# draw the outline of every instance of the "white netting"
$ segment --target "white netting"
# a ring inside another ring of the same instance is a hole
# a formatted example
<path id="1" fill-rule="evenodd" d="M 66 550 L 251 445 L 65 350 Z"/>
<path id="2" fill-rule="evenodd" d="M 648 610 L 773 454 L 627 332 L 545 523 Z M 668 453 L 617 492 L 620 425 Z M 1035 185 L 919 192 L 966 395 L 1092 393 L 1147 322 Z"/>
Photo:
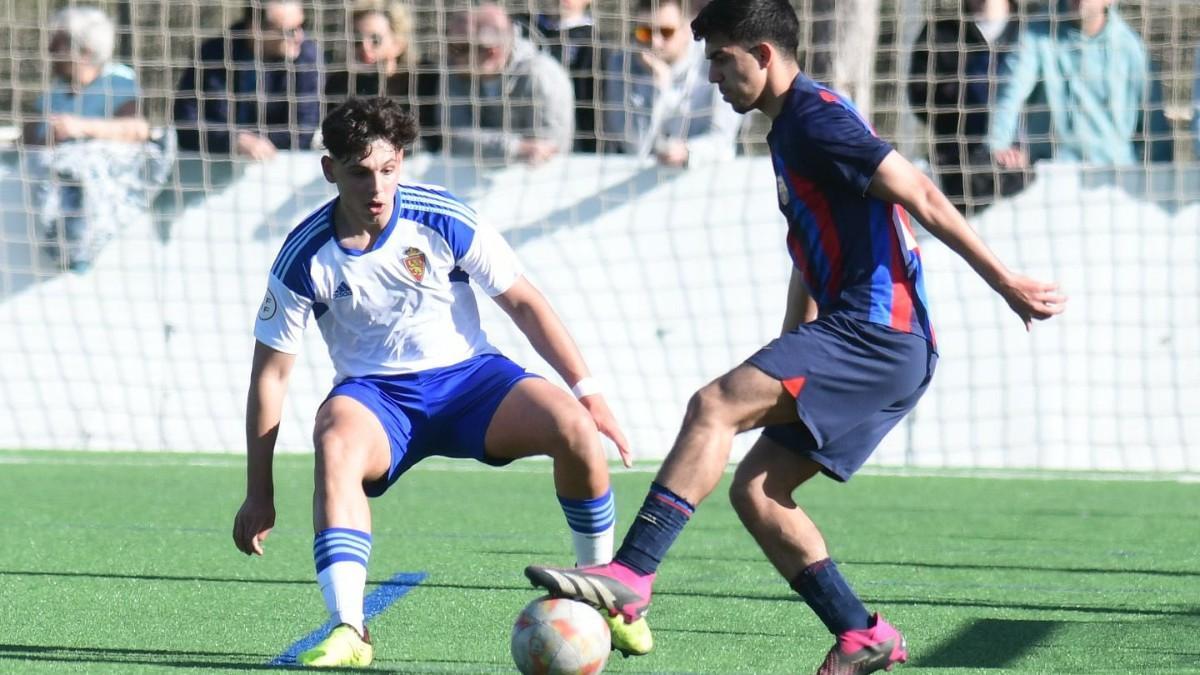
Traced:
<path id="1" fill-rule="evenodd" d="M 1200 38 L 1200 8 L 1192 2 L 1121 2 L 1121 12 L 1142 37 L 1159 68 L 1164 126 L 1147 139 L 1173 151 L 1175 161 L 1104 170 L 1051 161 L 1037 165 L 1028 186 L 971 217 L 986 239 L 1013 267 L 1060 280 L 1072 299 L 1069 313 L 1026 334 L 1000 301 L 960 261 L 933 240 L 922 239 L 932 306 L 942 357 L 936 382 L 914 415 L 884 443 L 874 461 L 888 465 L 1197 471 L 1200 417 L 1187 402 L 1200 400 L 1200 241 L 1200 171 L 1192 159 L 1190 124 L 1194 45 Z M 138 210 L 112 209 L 113 238 L 101 244 L 87 271 L 67 272 L 46 250 L 42 229 L 47 184 L 60 196 L 77 175 L 31 167 L 34 153 L 14 142 L 0 153 L 0 411 L 0 447 L 241 450 L 252 324 L 267 270 L 287 230 L 333 193 L 320 172 L 317 151 L 288 151 L 262 163 L 180 151 L 161 193 Z M 576 336 L 640 454 L 659 457 L 668 449 L 690 392 L 748 355 L 779 329 L 788 269 L 770 164 L 762 155 L 763 118 L 746 118 L 735 157 L 681 170 L 626 155 L 575 153 L 534 168 L 482 156 L 453 157 L 437 142 L 449 103 L 462 103 L 446 87 L 413 86 L 414 104 L 428 104 L 424 144 L 406 169 L 414 179 L 445 185 L 471 202 L 505 233 Z M 802 14 L 801 63 L 855 93 L 877 128 L 907 154 L 939 168 L 927 127 L 913 115 L 906 93 L 913 44 L 926 20 L 953 17 L 957 3 L 808 1 L 796 4 Z M 131 66 L 142 89 L 140 112 L 154 129 L 168 128 L 180 70 L 191 64 L 197 41 L 222 35 L 240 14 L 240 5 L 191 1 L 98 3 L 118 24 L 116 60 Z M 0 119 L 15 139 L 50 80 L 47 28 L 56 9 L 75 3 L 39 2 L 0 4 Z M 314 409 L 327 391 L 331 372 L 314 328 L 292 382 L 280 443 L 284 450 L 305 451 Z M 327 75 L 346 57 L 350 22 L 342 2 L 305 2 L 307 35 L 321 44 Z M 412 4 L 424 73 L 445 67 L 447 12 L 460 5 L 434 0 Z M 611 50 L 630 47 L 633 2 L 596 2 L 597 41 Z M 485 322 L 494 341 L 521 363 L 550 374 L 502 313 L 484 301 Z M 521 1 L 508 7 L 526 13 L 534 3 Z M 598 142 L 620 142 L 602 129 Z M 967 194 L 968 207 L 989 202 Z M 1040 16 L 1032 5 L 1020 17 Z"/>

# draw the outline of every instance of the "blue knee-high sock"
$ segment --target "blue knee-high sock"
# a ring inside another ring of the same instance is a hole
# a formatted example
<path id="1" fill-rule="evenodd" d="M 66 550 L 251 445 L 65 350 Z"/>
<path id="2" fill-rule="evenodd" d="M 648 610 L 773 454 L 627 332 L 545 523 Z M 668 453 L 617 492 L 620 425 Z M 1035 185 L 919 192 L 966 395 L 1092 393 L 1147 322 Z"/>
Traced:
<path id="1" fill-rule="evenodd" d="M 643 575 L 655 573 L 663 558 L 694 512 L 695 506 L 656 482 L 651 484 L 650 489 L 616 556 L 615 560 Z"/>
<path id="2" fill-rule="evenodd" d="M 813 610 L 831 633 L 838 635 L 849 630 L 865 629 L 869 627 L 869 613 L 838 570 L 836 564 L 831 559 L 827 558 L 811 565 L 800 572 L 789 584 L 799 594 Z"/>
<path id="3" fill-rule="evenodd" d="M 615 505 L 611 488 L 597 498 L 579 500 L 557 496 L 571 531 L 577 566 L 587 566 L 606 563 L 611 560 L 612 554 L 615 524 Z"/>

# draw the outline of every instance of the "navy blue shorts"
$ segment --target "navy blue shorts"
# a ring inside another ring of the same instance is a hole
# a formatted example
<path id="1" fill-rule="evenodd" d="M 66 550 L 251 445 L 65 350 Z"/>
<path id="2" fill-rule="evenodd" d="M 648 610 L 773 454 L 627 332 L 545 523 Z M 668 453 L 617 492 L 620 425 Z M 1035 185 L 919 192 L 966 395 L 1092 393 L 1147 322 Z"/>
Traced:
<path id="1" fill-rule="evenodd" d="M 363 404 L 379 419 L 389 439 L 391 454 L 390 469 L 384 478 L 364 485 L 366 495 L 373 497 L 383 494 L 402 474 L 424 458 L 434 455 L 456 458 L 471 458 L 497 467 L 511 462 L 486 457 L 484 443 L 487 429 L 500 403 L 521 379 L 538 376 L 528 372 L 504 356 L 484 353 L 452 366 L 402 375 L 347 378 L 333 388 L 326 399 L 336 396 L 347 396 Z"/>
<path id="2" fill-rule="evenodd" d="M 777 379 L 796 397 L 796 407 L 801 423 L 765 427 L 762 435 L 819 463 L 826 474 L 840 481 L 848 480 L 866 461 L 884 437 L 916 404 L 928 386 L 936 366 L 937 355 L 933 345 L 921 336 L 898 331 L 883 325 L 832 313 L 777 338 L 746 361 Z"/>

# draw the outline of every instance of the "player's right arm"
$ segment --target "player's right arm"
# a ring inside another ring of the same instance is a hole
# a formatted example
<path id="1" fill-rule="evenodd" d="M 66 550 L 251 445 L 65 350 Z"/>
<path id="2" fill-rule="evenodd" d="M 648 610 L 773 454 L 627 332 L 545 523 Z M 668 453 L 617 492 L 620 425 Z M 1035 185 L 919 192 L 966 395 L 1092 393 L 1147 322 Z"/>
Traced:
<path id="1" fill-rule="evenodd" d="M 247 455 L 247 474 L 246 497 L 235 519 L 233 536 L 236 547 L 246 554 L 263 555 L 262 543 L 275 523 L 273 495 L 273 455 L 279 428 L 282 406 L 290 375 L 311 310 L 314 296 L 307 267 L 301 263 L 288 265 L 288 257 L 282 253 L 268 278 L 267 290 L 258 312 L 254 329 L 255 343 L 246 413 Z M 290 236 L 283 250 L 294 253 L 297 249 Z"/>
<path id="2" fill-rule="evenodd" d="M 816 319 L 818 315 L 818 307 L 804 283 L 800 270 L 793 266 L 787 294 L 787 304 L 781 334 L 785 334 L 795 329 L 804 323 L 810 322 Z"/>
<path id="3" fill-rule="evenodd" d="M 274 524 L 275 512 L 273 497 L 273 455 L 281 417 L 282 405 L 291 371 L 295 361 L 295 355 L 278 351 L 256 340 L 254 351 L 246 414 L 247 456 L 246 497 L 235 519 L 233 538 L 238 549 L 247 554 L 263 555 L 262 543 L 267 537 Z"/>
<path id="4" fill-rule="evenodd" d="M 1059 293 L 1056 284 L 1039 281 L 1012 272 L 993 254 L 953 205 L 928 177 L 893 149 L 880 163 L 867 191 L 879 199 L 902 206 L 922 223 L 925 228 L 959 255 L 995 290 L 1001 295 L 1029 329 L 1033 320 L 1044 320 L 1062 312 L 1067 298 Z"/>

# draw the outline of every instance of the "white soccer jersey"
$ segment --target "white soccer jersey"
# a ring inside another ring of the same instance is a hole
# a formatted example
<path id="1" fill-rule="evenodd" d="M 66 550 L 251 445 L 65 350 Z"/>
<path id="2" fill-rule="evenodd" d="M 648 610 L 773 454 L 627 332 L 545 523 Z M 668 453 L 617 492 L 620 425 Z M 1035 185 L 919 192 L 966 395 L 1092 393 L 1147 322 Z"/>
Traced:
<path id="1" fill-rule="evenodd" d="M 310 314 L 315 317 L 335 368 L 337 383 L 349 377 L 408 373 L 456 364 L 477 354 L 497 352 L 480 327 L 478 308 L 468 282 L 476 282 L 490 297 L 505 292 L 523 274 L 514 252 L 497 230 L 478 223 L 475 211 L 440 187 L 402 184 L 397 190 L 391 220 L 370 250 L 358 251 L 341 248 L 334 233 L 333 217 L 337 198 L 315 211 L 288 235 L 271 269 L 266 294 L 253 331 L 257 340 L 278 351 L 296 354 Z"/>

